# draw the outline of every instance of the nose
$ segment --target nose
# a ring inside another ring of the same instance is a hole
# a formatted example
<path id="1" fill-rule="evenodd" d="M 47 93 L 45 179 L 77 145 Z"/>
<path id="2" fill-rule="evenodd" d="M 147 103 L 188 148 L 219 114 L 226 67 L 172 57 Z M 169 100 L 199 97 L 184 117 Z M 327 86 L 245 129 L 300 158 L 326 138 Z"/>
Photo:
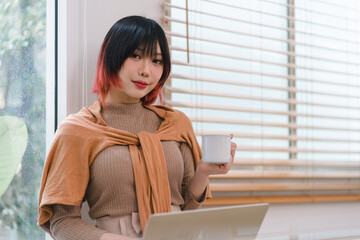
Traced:
<path id="1" fill-rule="evenodd" d="M 149 65 L 151 61 L 151 60 L 146 58 L 142 60 L 139 68 L 139 75 L 143 77 L 148 77 L 150 73 L 149 66 Z"/>

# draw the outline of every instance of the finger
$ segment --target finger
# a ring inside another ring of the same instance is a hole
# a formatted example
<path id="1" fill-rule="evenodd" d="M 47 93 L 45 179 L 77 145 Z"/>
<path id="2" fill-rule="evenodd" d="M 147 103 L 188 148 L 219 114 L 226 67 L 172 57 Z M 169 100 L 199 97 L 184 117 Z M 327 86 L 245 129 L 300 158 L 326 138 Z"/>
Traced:
<path id="1" fill-rule="evenodd" d="M 231 142 L 231 153 L 234 154 L 236 150 L 237 146 L 237 144 L 233 142 Z"/>
<path id="2" fill-rule="evenodd" d="M 224 165 L 224 166 L 226 169 L 230 169 L 232 164 L 231 163 L 227 163 L 225 164 Z"/>
<path id="3" fill-rule="evenodd" d="M 237 144 L 233 142 L 231 144 L 231 151 L 235 151 L 237 147 Z"/>
<path id="4" fill-rule="evenodd" d="M 234 136 L 234 134 L 231 134 L 230 135 L 232 140 Z"/>
<path id="5" fill-rule="evenodd" d="M 216 164 L 211 164 L 209 167 L 209 175 L 225 174 L 230 170 L 231 166 L 231 164 L 229 163 L 214 163 Z"/>
<path id="6" fill-rule="evenodd" d="M 231 154 L 230 152 L 231 156 L 231 164 L 233 164 L 236 151 L 237 145 L 236 143 L 232 142 L 231 145 Z"/>
<path id="7" fill-rule="evenodd" d="M 231 165 L 232 164 L 229 163 L 225 164 L 220 168 L 221 174 L 225 174 L 231 169 Z"/>

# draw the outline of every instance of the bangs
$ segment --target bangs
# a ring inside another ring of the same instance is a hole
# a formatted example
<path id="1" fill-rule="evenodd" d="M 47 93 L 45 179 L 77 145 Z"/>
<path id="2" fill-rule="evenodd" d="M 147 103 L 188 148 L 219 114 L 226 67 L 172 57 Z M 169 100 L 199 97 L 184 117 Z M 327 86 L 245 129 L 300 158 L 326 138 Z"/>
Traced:
<path id="1" fill-rule="evenodd" d="M 140 45 L 136 48 L 138 49 L 142 51 L 143 51 L 144 56 L 147 57 L 153 58 L 157 57 L 159 53 L 157 47 L 158 42 L 160 46 L 160 44 L 157 37 L 154 33 L 153 31 L 151 32 L 154 34 L 150 34 L 148 35 L 143 37 L 139 44 Z M 161 55 L 163 55 L 162 49 L 161 51 Z M 160 48 L 161 50 L 161 45 Z"/>

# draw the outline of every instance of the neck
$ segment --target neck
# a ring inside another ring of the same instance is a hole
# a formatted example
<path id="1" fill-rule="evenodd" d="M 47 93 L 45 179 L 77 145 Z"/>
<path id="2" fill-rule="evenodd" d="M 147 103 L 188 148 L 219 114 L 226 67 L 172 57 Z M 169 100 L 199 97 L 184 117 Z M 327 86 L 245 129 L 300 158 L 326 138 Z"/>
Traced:
<path id="1" fill-rule="evenodd" d="M 139 103 L 140 101 L 140 99 L 134 98 L 132 98 L 123 93 L 124 92 L 118 91 L 112 86 L 111 86 L 105 100 L 106 105 L 107 104 L 128 104 Z"/>
<path id="2" fill-rule="evenodd" d="M 140 103 L 140 100 L 139 99 L 133 100 L 135 99 L 125 99 L 114 97 L 116 98 L 110 97 L 106 97 L 105 102 L 107 104 L 129 104 Z"/>

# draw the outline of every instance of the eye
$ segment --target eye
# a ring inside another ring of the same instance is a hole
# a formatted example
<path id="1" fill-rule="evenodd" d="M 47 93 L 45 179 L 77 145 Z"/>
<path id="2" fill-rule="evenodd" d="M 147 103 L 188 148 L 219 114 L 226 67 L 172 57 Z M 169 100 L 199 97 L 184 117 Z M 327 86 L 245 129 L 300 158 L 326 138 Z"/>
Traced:
<path id="1" fill-rule="evenodd" d="M 134 54 L 133 52 L 132 57 L 136 59 L 140 59 L 141 58 L 140 55 L 139 55 L 135 53 Z"/>
<path id="2" fill-rule="evenodd" d="M 162 64 L 162 60 L 158 59 L 154 59 L 153 62 L 153 63 L 158 64 Z"/>

